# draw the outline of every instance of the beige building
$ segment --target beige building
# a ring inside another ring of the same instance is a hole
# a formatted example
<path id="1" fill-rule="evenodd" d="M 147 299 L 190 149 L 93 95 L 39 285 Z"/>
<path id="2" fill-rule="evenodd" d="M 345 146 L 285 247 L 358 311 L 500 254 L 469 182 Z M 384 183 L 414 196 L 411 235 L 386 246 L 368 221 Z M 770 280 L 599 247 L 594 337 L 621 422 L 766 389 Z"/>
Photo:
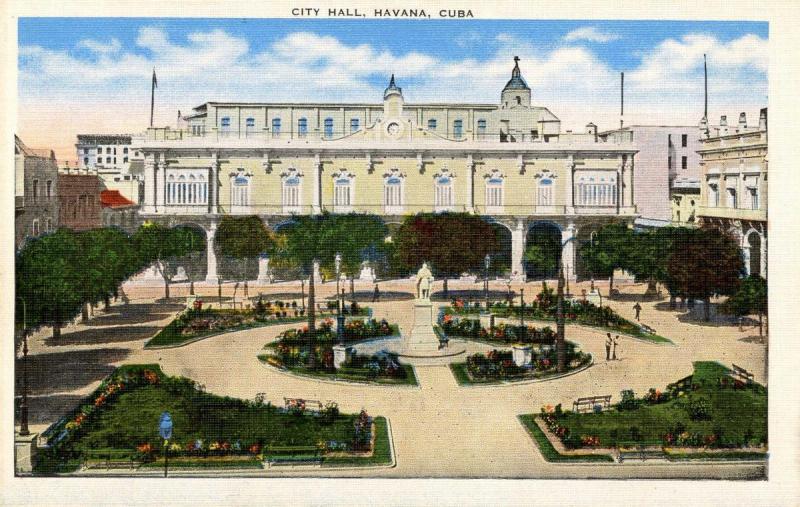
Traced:
<path id="1" fill-rule="evenodd" d="M 44 233 L 54 231 L 58 226 L 58 170 L 57 163 L 53 150 L 32 149 L 25 145 L 20 138 L 15 135 L 15 247 L 20 248 L 28 238 L 36 237 Z"/>
<path id="2" fill-rule="evenodd" d="M 748 126 L 745 113 L 741 113 L 737 125 L 728 126 L 726 117 L 722 116 L 718 127 L 708 127 L 704 119 L 701 123 L 702 138 L 700 150 L 702 175 L 701 182 L 700 204 L 698 215 L 702 223 L 716 225 L 733 232 L 741 243 L 745 266 L 748 274 L 758 274 L 766 278 L 767 270 L 767 176 L 768 172 L 767 109 L 763 108 L 757 126 Z"/>
<path id="3" fill-rule="evenodd" d="M 510 276 L 525 277 L 524 248 L 531 234 L 557 234 L 563 243 L 564 266 L 569 276 L 576 276 L 576 244 L 598 226 L 611 220 L 631 221 L 637 216 L 632 197 L 635 148 L 627 141 L 605 142 L 597 137 L 597 128 L 590 123 L 584 133 L 561 132 L 559 119 L 545 107 L 531 105 L 531 93 L 516 61 L 511 78 L 501 92 L 499 104 L 406 104 L 393 75 L 380 104 L 205 103 L 186 119 L 189 129 L 151 128 L 141 147 L 145 160 L 145 181 L 142 218 L 173 223 L 194 223 L 203 227 L 212 246 L 217 219 L 224 214 L 257 214 L 271 227 L 279 227 L 295 214 L 366 212 L 383 216 L 387 223 L 400 223 L 405 215 L 421 212 L 459 211 L 479 214 L 502 227 L 510 246 Z M 212 250 L 209 255 L 207 280 L 216 281 L 216 261 Z"/>

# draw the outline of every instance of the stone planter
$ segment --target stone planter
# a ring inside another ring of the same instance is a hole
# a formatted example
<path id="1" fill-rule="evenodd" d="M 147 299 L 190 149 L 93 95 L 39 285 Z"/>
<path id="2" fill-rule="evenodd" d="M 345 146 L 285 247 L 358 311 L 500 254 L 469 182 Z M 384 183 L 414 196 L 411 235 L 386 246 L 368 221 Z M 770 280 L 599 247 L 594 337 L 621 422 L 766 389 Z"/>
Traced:
<path id="1" fill-rule="evenodd" d="M 529 366 L 532 361 L 532 347 L 528 345 L 515 345 L 512 350 L 512 354 L 513 360 L 516 366 L 521 367 Z"/>

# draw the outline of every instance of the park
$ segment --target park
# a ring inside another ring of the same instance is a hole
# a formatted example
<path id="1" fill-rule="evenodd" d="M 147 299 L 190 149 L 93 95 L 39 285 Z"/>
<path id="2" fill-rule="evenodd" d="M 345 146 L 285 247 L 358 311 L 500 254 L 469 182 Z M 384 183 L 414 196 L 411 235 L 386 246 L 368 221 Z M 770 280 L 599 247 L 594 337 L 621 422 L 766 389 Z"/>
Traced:
<path id="1" fill-rule="evenodd" d="M 112 227 L 77 233 L 62 229 L 31 241 L 17 255 L 17 421 L 20 432 L 36 435 L 28 473 L 39 475 L 125 475 L 136 476 L 218 474 L 235 476 L 641 478 L 762 478 L 767 473 L 766 281 L 746 276 L 737 244 L 719 229 L 670 227 L 639 231 L 618 223 L 602 226 L 589 237 L 572 240 L 576 276 L 565 276 L 561 242 L 536 226 L 524 254 L 527 278 L 512 276 L 508 243 L 492 222 L 466 213 L 417 214 L 389 227 L 371 214 L 296 216 L 278 228 L 267 228 L 258 217 L 226 216 L 218 225 L 212 246 L 196 227 L 146 223 L 130 235 Z M 221 261 L 218 283 L 207 282 L 208 246 Z M 169 439 L 158 433 L 163 413 L 171 418 Z M 161 276 L 160 284 L 145 280 L 147 273 Z"/>

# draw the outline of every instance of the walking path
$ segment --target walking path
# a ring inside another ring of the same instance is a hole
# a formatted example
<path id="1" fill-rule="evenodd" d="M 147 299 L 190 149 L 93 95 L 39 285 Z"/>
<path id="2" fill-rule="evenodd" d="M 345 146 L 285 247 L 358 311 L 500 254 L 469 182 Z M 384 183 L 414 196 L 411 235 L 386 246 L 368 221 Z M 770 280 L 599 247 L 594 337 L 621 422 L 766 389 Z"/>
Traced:
<path id="1" fill-rule="evenodd" d="M 740 334 L 736 326 L 712 326 L 680 321 L 680 313 L 660 310 L 667 302 L 642 302 L 642 320 L 673 341 L 675 346 L 648 343 L 620 336 L 619 361 L 605 361 L 604 331 L 568 325 L 566 337 L 594 355 L 595 365 L 580 373 L 552 381 L 519 385 L 509 384 L 478 388 L 458 386 L 446 364 L 415 366 L 420 389 L 320 382 L 314 379 L 287 375 L 260 363 L 256 356 L 266 342 L 273 340 L 281 330 L 299 326 L 295 324 L 259 328 L 216 336 L 175 349 L 147 350 L 142 347 L 148 338 L 172 319 L 179 306 L 144 304 L 163 294 L 156 290 L 138 287 L 127 289 L 134 303 L 127 308 L 116 304 L 109 315 L 100 315 L 85 325 L 68 326 L 59 345 L 47 338 L 49 331 L 39 332 L 31 339 L 31 397 L 32 430 L 42 430 L 93 388 L 116 365 L 124 363 L 159 363 L 166 374 L 186 376 L 203 384 L 210 393 L 251 399 L 262 392 L 274 403 L 282 403 L 283 396 L 337 401 L 343 412 L 356 412 L 364 408 L 372 415 L 385 415 L 391 422 L 397 465 L 392 468 L 335 470 L 314 468 L 255 471 L 242 474 L 405 477 L 692 477 L 733 478 L 763 474 L 762 464 L 717 465 L 685 464 L 566 465 L 546 463 L 516 415 L 538 411 L 542 405 L 562 403 L 566 406 L 580 396 L 611 394 L 617 399 L 622 389 L 633 389 L 637 395 L 691 374 L 693 360 L 715 360 L 727 365 L 734 363 L 754 372 L 758 382 L 766 383 L 766 346 L 741 339 L 753 334 L 752 329 Z M 399 323 L 402 332 L 412 329 L 412 300 L 372 303 L 375 317 Z M 633 302 L 605 301 L 623 316 L 633 319 Z M 381 291 L 411 291 L 409 282 L 381 283 Z M 624 289 L 626 294 L 644 291 L 642 285 Z M 292 292 L 291 288 L 272 286 L 270 292 Z M 470 344 L 470 352 L 488 348 L 479 344 Z M 452 289 L 476 287 L 450 282 Z M 324 294 L 334 291 L 326 284 L 318 290 Z M 535 292 L 540 285 L 531 283 L 526 292 Z M 204 475 L 209 472 L 179 472 Z"/>

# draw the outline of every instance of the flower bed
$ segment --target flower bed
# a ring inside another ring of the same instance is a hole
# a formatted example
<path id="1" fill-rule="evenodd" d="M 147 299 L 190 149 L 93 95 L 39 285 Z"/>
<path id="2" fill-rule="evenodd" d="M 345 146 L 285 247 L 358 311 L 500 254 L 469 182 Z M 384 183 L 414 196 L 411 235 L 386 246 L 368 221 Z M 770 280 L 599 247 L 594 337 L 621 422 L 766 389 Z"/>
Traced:
<path id="1" fill-rule="evenodd" d="M 551 345 L 555 343 L 555 332 L 549 327 L 539 328 L 529 325 L 525 327 L 503 323 L 499 323 L 491 329 L 482 327 L 478 319 L 459 318 L 451 314 L 443 313 L 439 317 L 439 324 L 444 333 L 449 336 L 484 341 L 490 343 L 504 345 L 508 345 L 516 343 Z"/>
<path id="2" fill-rule="evenodd" d="M 676 387 L 663 391 L 652 388 L 642 398 L 637 398 L 632 390 L 622 390 L 620 401 L 609 410 L 595 413 L 576 413 L 561 409 L 560 405 L 543 407 L 539 416 L 552 434 L 559 438 L 567 449 L 605 448 L 636 448 L 645 447 L 668 448 L 688 448 L 696 451 L 723 450 L 740 453 L 743 448 L 749 451 L 765 447 L 767 440 L 767 389 L 757 384 L 737 386 L 723 381 L 727 376 L 727 370 L 717 363 L 697 362 L 690 389 Z"/>
<path id="3" fill-rule="evenodd" d="M 562 373 L 567 373 L 590 364 L 592 359 L 590 354 L 579 351 L 573 342 L 565 342 L 566 348 L 566 368 L 564 372 L 557 372 L 556 365 L 556 353 L 555 348 L 547 347 L 532 351 L 532 360 L 530 365 L 524 366 L 518 366 L 514 363 L 512 351 L 506 350 L 491 350 L 486 355 L 477 353 L 467 357 L 466 363 L 457 363 L 450 366 L 460 384 L 485 383 L 495 383 L 505 381 L 517 381 L 544 378 Z"/>
<path id="4" fill-rule="evenodd" d="M 212 395 L 189 379 L 164 376 L 156 364 L 120 367 L 73 411 L 49 428 L 43 435 L 48 446 L 41 449 L 35 471 L 41 475 L 73 471 L 86 456 L 97 450 L 125 451 L 138 462 L 149 463 L 162 456 L 164 445 L 158 433 L 158 421 L 162 411 L 169 411 L 175 424 L 169 448 L 170 457 L 199 466 L 232 466 L 232 462 L 246 463 L 263 459 L 264 452 L 272 446 L 317 446 L 324 457 L 328 453 L 364 453 L 371 450 L 364 445 L 371 439 L 364 434 L 371 432 L 359 421 L 369 416 L 340 414 L 336 403 L 330 403 L 319 411 L 278 408 L 263 402 L 263 396 L 250 401 Z M 329 442 L 337 442 L 334 450 Z"/>

